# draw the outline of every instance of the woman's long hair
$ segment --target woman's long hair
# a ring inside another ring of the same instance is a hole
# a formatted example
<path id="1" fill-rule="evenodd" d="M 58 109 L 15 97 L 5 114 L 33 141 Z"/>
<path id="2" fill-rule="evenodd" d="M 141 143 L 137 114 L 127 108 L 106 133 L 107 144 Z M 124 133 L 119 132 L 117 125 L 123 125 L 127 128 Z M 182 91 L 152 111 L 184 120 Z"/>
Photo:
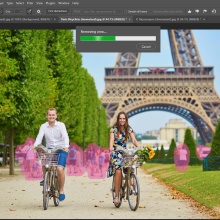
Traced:
<path id="1" fill-rule="evenodd" d="M 120 115 L 123 115 L 121 114 L 125 115 L 126 123 L 125 121 L 124 128 L 125 136 L 126 140 L 128 140 L 129 134 L 128 128 L 131 126 L 128 124 L 128 118 L 127 114 L 123 111 L 122 111 L 120 112 L 119 113 L 117 117 L 117 119 L 116 126 L 118 135 L 119 134 L 121 130 L 121 129 L 119 121 Z"/>

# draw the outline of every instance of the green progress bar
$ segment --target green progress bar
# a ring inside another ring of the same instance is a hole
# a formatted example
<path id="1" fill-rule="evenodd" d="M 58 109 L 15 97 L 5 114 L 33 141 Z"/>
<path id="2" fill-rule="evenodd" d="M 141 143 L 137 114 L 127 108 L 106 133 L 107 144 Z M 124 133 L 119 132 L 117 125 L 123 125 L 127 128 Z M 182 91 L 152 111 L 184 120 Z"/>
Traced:
<path id="1" fill-rule="evenodd" d="M 80 41 L 156 41 L 156 36 L 80 36 Z"/>
<path id="2" fill-rule="evenodd" d="M 80 36 L 80 41 L 115 41 L 116 39 L 116 37 L 114 36 Z"/>

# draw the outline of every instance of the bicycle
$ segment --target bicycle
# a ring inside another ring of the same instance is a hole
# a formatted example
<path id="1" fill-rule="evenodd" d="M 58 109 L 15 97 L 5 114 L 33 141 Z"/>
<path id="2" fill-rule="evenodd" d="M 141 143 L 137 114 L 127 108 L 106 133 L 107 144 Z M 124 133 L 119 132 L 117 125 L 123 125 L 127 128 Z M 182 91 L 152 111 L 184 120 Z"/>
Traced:
<path id="1" fill-rule="evenodd" d="M 53 198 L 53 201 L 55 206 L 59 206 L 59 187 L 57 175 L 57 170 L 56 168 L 58 164 L 59 158 L 59 153 L 56 152 L 60 150 L 64 151 L 64 149 L 59 147 L 57 147 L 53 149 L 47 149 L 45 146 L 41 145 L 34 148 L 36 149 L 39 161 L 41 164 L 45 169 L 44 179 L 43 192 L 42 190 L 43 196 L 43 204 L 44 210 L 47 210 L 49 202 L 49 199 Z"/>
<path id="2" fill-rule="evenodd" d="M 139 165 L 142 165 L 141 163 L 139 164 L 138 159 L 140 159 L 136 154 L 136 152 L 140 149 L 136 149 L 128 150 L 122 147 L 118 146 L 115 151 L 121 151 L 123 154 L 123 162 L 121 184 L 119 192 L 119 203 L 114 205 L 117 209 L 121 206 L 123 198 L 128 201 L 130 208 L 132 211 L 136 211 L 138 209 L 140 200 L 140 186 L 139 181 L 137 175 L 137 169 Z M 114 182 L 115 174 L 113 177 L 111 192 L 112 190 L 113 201 L 115 197 L 115 191 Z M 126 172 L 123 171 L 126 169 Z"/>

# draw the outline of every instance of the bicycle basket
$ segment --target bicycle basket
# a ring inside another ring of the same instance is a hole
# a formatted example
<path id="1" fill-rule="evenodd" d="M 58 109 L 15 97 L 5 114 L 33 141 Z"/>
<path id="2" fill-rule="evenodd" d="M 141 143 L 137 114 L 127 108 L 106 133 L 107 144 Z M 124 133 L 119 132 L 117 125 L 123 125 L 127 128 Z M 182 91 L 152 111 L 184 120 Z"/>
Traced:
<path id="1" fill-rule="evenodd" d="M 135 162 L 134 155 L 126 155 L 128 156 L 124 156 L 123 159 L 123 166 L 128 167 L 128 166 L 132 166 Z"/>
<path id="2" fill-rule="evenodd" d="M 53 166 L 57 166 L 58 164 L 60 154 L 58 153 L 38 153 L 39 162 L 40 162 L 42 166 L 48 165 Z"/>
<path id="3" fill-rule="evenodd" d="M 145 156 L 143 155 L 139 155 L 136 162 L 138 166 L 142 166 L 145 161 Z"/>

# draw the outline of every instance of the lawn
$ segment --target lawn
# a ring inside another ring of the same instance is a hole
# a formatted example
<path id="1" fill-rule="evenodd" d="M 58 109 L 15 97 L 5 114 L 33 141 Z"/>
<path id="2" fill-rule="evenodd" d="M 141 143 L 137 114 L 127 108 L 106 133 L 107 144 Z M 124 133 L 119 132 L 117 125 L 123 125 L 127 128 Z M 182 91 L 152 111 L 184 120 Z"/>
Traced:
<path id="1" fill-rule="evenodd" d="M 146 163 L 142 167 L 148 174 L 152 174 L 152 176 L 157 178 L 181 192 L 189 196 L 201 204 L 202 204 L 209 208 L 220 211 L 220 171 L 203 171 L 201 165 L 193 166 L 189 166 L 185 172 L 180 172 L 175 168 L 174 164 L 166 164 Z"/>

